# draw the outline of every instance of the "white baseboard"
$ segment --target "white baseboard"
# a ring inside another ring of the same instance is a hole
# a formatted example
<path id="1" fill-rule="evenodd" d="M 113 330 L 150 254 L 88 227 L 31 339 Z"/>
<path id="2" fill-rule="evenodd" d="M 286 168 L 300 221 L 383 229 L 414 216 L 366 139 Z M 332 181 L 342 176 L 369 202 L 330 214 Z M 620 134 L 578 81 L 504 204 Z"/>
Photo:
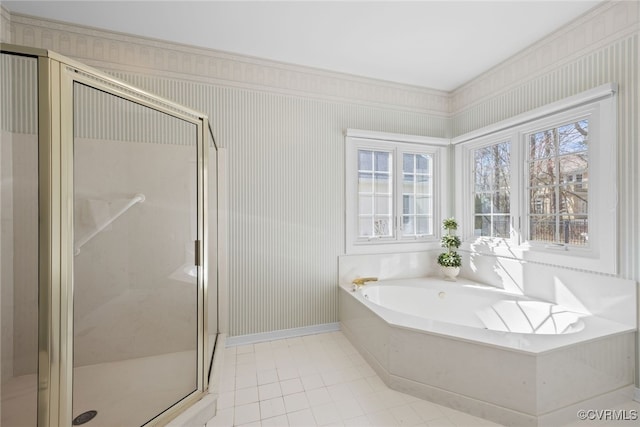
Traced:
<path id="1" fill-rule="evenodd" d="M 639 387 L 635 387 L 634 390 L 634 395 L 633 400 L 639 402 L 640 402 L 640 389 Z"/>
<path id="2" fill-rule="evenodd" d="M 281 339 L 291 338 L 321 333 L 340 331 L 340 326 L 338 322 L 335 323 L 330 323 L 290 329 L 280 330 L 262 333 L 244 335 L 229 337 L 226 338 L 226 347 L 231 347 Z"/>

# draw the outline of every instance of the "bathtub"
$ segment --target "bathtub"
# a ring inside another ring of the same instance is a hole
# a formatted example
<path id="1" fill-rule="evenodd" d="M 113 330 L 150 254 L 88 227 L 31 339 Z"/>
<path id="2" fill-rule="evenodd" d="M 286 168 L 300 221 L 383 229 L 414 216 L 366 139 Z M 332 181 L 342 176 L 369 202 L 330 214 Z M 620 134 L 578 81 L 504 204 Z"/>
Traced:
<path id="1" fill-rule="evenodd" d="M 340 321 L 343 332 L 387 384 L 392 388 L 507 425 L 554 425 L 575 421 L 576 406 L 627 400 L 634 381 L 634 358 L 635 328 L 545 301 L 541 301 L 462 279 L 452 282 L 434 278 L 389 280 L 370 283 L 354 292 L 349 284 L 340 287 Z"/>

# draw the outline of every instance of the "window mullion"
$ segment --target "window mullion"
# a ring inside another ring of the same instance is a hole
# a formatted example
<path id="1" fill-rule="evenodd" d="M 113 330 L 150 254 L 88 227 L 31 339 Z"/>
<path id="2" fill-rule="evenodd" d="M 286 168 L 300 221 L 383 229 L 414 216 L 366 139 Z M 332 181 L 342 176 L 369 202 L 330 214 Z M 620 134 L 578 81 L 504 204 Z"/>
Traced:
<path id="1" fill-rule="evenodd" d="M 403 195 L 403 190 L 402 186 L 403 182 L 403 176 L 402 153 L 399 148 L 395 148 L 394 151 L 395 158 L 394 165 L 395 166 L 394 175 L 395 181 L 394 192 L 395 190 L 393 211 L 394 217 L 395 231 L 394 238 L 398 241 L 402 239 L 402 217 Z"/>

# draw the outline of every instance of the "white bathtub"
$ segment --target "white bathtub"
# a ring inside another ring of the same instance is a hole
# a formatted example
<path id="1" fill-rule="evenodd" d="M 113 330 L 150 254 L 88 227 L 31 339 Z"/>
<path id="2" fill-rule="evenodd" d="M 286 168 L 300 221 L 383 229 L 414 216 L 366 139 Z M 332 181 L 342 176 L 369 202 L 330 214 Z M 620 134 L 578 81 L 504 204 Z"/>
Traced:
<path id="1" fill-rule="evenodd" d="M 561 422 L 576 421 L 574 406 L 594 399 L 627 393 L 633 385 L 635 328 L 591 315 L 570 310 L 558 305 L 517 295 L 462 279 L 453 282 L 432 278 L 388 280 L 368 284 L 353 293 L 350 285 L 342 285 L 340 295 L 340 322 L 345 334 L 390 387 L 508 425 L 555 425 Z"/>
<path id="2" fill-rule="evenodd" d="M 552 335 L 578 332 L 584 329 L 582 318 L 588 314 L 575 312 L 556 304 L 499 292 L 496 288 L 465 283 L 454 283 L 437 280 L 414 280 L 394 283 L 377 284 L 364 287 L 359 291 L 363 297 L 372 303 L 390 310 L 409 315 L 462 326 L 506 332 Z"/>

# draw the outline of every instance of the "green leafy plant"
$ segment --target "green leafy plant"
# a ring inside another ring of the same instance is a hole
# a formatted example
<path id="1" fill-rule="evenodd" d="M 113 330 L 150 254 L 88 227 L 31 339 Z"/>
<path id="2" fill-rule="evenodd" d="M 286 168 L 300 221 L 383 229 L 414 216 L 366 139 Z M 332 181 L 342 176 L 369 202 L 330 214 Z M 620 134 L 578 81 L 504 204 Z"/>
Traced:
<path id="1" fill-rule="evenodd" d="M 461 244 L 460 238 L 452 233 L 453 230 L 457 230 L 457 221 L 453 218 L 448 218 L 443 221 L 443 227 L 446 231 L 446 234 L 441 237 L 441 247 L 447 248 L 447 252 L 440 253 L 437 261 L 439 265 L 445 267 L 461 267 L 461 255 L 455 251 Z"/>

